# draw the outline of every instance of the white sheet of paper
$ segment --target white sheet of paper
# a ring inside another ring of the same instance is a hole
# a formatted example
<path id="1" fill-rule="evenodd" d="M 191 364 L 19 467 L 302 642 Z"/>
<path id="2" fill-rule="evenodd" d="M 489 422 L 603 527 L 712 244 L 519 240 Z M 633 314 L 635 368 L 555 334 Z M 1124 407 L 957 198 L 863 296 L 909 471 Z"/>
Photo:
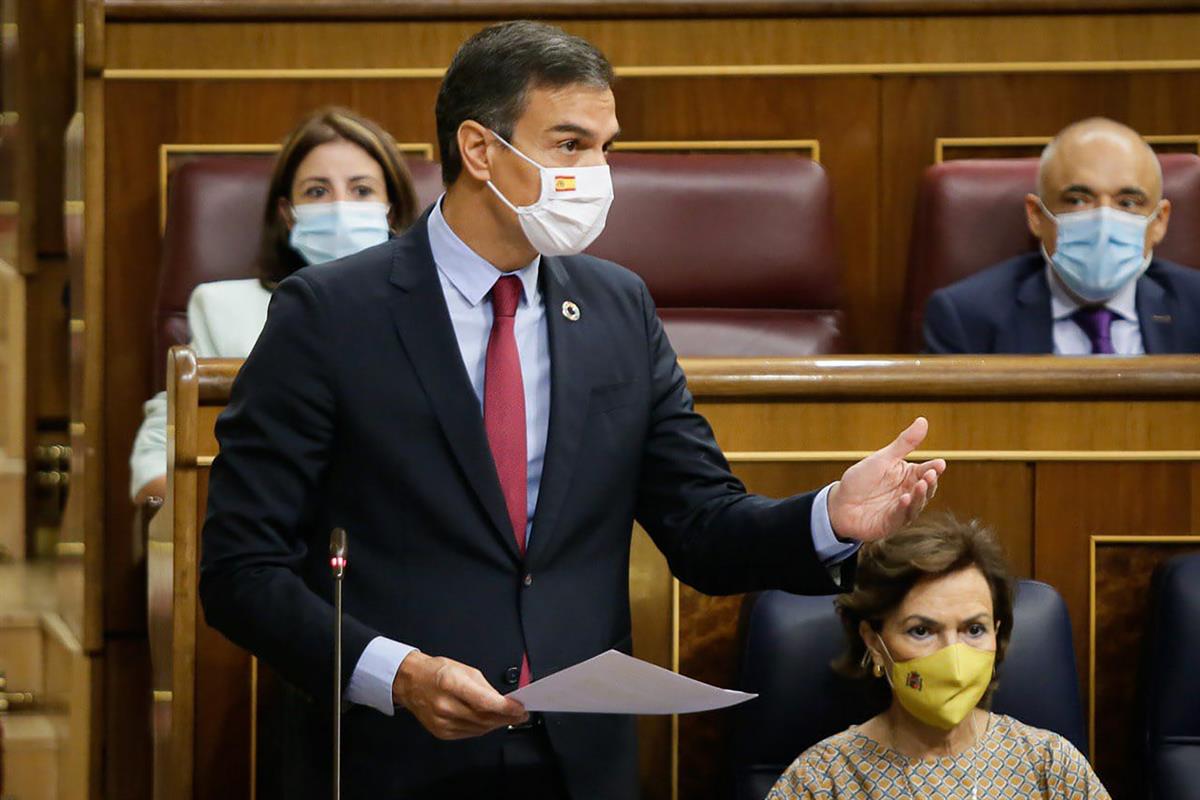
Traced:
<path id="1" fill-rule="evenodd" d="M 728 707 L 753 699 L 758 695 L 715 687 L 613 650 L 609 651 L 531 683 L 507 695 L 523 704 L 528 711 L 655 715 L 700 712 Z"/>

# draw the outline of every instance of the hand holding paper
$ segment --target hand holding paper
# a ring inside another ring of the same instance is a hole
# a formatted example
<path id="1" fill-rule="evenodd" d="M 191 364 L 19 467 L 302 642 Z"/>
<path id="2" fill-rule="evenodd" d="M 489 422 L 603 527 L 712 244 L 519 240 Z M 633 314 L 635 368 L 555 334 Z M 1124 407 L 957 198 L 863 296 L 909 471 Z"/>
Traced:
<path id="1" fill-rule="evenodd" d="M 613 650 L 609 651 L 536 681 L 507 695 L 511 699 L 522 703 L 527 711 L 654 715 L 701 712 L 729 707 L 752 699 L 758 695 L 714 687 Z"/>

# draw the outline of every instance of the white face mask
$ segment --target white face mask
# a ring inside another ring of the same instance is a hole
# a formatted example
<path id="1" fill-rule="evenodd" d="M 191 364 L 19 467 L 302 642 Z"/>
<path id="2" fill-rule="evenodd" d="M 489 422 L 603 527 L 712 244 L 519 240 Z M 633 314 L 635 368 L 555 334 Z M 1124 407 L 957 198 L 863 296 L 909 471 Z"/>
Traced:
<path id="1" fill-rule="evenodd" d="M 295 220 L 289 235 L 289 243 L 310 265 L 336 260 L 387 241 L 389 234 L 388 214 L 390 207 L 388 203 L 357 201 L 339 201 L 330 203 L 310 203 L 293 206 Z"/>
<path id="2" fill-rule="evenodd" d="M 541 185 L 540 196 L 534 204 L 519 207 L 510 202 L 489 179 L 487 184 L 502 202 L 517 214 L 522 229 L 531 245 L 542 255 L 557 256 L 578 254 L 591 244 L 603 230 L 613 198 L 613 189 L 608 165 L 584 167 L 544 167 L 531 159 L 493 132 L 497 139 L 521 158 L 539 170 Z"/>

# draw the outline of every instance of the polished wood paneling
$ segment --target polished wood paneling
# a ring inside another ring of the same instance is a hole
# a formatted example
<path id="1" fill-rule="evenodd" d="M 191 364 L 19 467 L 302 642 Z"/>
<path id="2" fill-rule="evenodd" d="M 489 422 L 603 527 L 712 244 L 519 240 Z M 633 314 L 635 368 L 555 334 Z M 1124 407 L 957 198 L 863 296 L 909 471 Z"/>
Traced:
<path id="1" fill-rule="evenodd" d="M 219 2 L 179 2 L 172 0 L 106 0 L 109 17 L 120 19 L 157 19 L 190 20 L 208 18 L 263 19 L 299 17 L 368 19 L 477 17 L 482 16 L 618 17 L 637 16 L 778 16 L 845 15 L 944 14 L 1051 13 L 1121 11 L 1145 11 L 1145 5 L 1135 0 L 839 0 L 644 0 L 544 0 L 535 4 L 514 0 L 475 0 L 466 4 L 455 0 L 422 0 L 415 2 L 396 0 L 223 0 Z M 1154 5 L 1159 11 L 1195 9 L 1195 4 L 1186 0 L 1170 0 Z"/>
<path id="2" fill-rule="evenodd" d="M 953 65 L 991 63 L 1039 64 L 1042 70 L 1064 61 L 1092 62 L 1196 60 L 1194 42 L 1200 31 L 1200 18 L 1194 13 L 1099 14 L 1040 16 L 910 16 L 704 19 L 688 16 L 682 18 L 594 20 L 582 15 L 556 23 L 596 43 L 622 72 L 642 67 L 745 66 L 852 68 L 868 71 L 886 69 L 888 65 L 936 65 L 943 70 L 962 69 Z M 521 16 L 501 13 L 481 20 L 377 21 L 367 24 L 341 20 L 306 22 L 301 20 L 240 22 L 126 22 L 115 18 L 106 26 L 105 70 L 256 69 L 350 69 L 445 68 L 458 45 L 490 20 Z M 1130 25 L 1137 25 L 1138 36 L 1127 36 Z"/>
<path id="3" fill-rule="evenodd" d="M 1145 742 L 1138 739 L 1141 729 L 1141 686 L 1151 678 L 1154 665 L 1147 664 L 1142 658 L 1150 601 L 1150 578 L 1155 568 L 1166 559 L 1192 552 L 1200 552 L 1200 535 L 1189 541 L 1160 542 L 1153 536 L 1138 536 L 1131 541 L 1114 541 L 1097 538 L 1093 543 L 1095 554 L 1091 578 L 1095 609 L 1095 626 L 1092 632 L 1097 683 L 1093 688 L 1094 707 L 1104 710 L 1094 719 L 1093 754 L 1102 780 L 1112 796 L 1122 798 L 1140 796 L 1144 784 L 1139 782 L 1144 766 L 1142 759 Z"/>

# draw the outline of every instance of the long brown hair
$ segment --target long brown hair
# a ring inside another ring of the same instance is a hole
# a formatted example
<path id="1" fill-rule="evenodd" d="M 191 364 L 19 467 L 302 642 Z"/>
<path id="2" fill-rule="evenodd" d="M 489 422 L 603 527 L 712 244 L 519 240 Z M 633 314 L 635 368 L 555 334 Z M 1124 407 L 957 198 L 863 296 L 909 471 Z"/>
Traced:
<path id="1" fill-rule="evenodd" d="M 389 219 L 393 233 L 399 233 L 412 223 L 418 211 L 417 200 L 411 176 L 391 136 L 376 123 L 345 108 L 331 106 L 318 109 L 300 123 L 287 137 L 282 144 L 271 179 L 263 219 L 263 233 L 258 260 L 259 278 L 265 288 L 271 289 L 294 271 L 306 265 L 302 256 L 289 245 L 289 229 L 279 210 L 281 198 L 290 201 L 293 183 L 298 166 L 311 151 L 320 145 L 337 140 L 344 140 L 358 145 L 381 166 L 391 207 Z"/>
<path id="2" fill-rule="evenodd" d="M 846 652 L 834 664 L 835 671 L 847 677 L 866 678 L 870 674 L 865 664 L 866 647 L 860 632 L 860 623 L 865 622 L 876 632 L 880 631 L 885 617 L 899 607 L 909 592 L 919 581 L 949 574 L 965 568 L 975 567 L 983 574 L 990 588 L 993 604 L 993 618 L 1000 623 L 996 636 L 996 666 L 1002 662 L 1013 629 L 1013 580 L 1003 551 L 992 532 L 976 520 L 961 522 L 949 514 L 935 514 L 916 522 L 890 538 L 865 544 L 860 551 L 853 592 L 839 596 L 835 602 L 846 636 Z M 995 687 L 995 675 L 981 702 L 987 704 Z"/>

